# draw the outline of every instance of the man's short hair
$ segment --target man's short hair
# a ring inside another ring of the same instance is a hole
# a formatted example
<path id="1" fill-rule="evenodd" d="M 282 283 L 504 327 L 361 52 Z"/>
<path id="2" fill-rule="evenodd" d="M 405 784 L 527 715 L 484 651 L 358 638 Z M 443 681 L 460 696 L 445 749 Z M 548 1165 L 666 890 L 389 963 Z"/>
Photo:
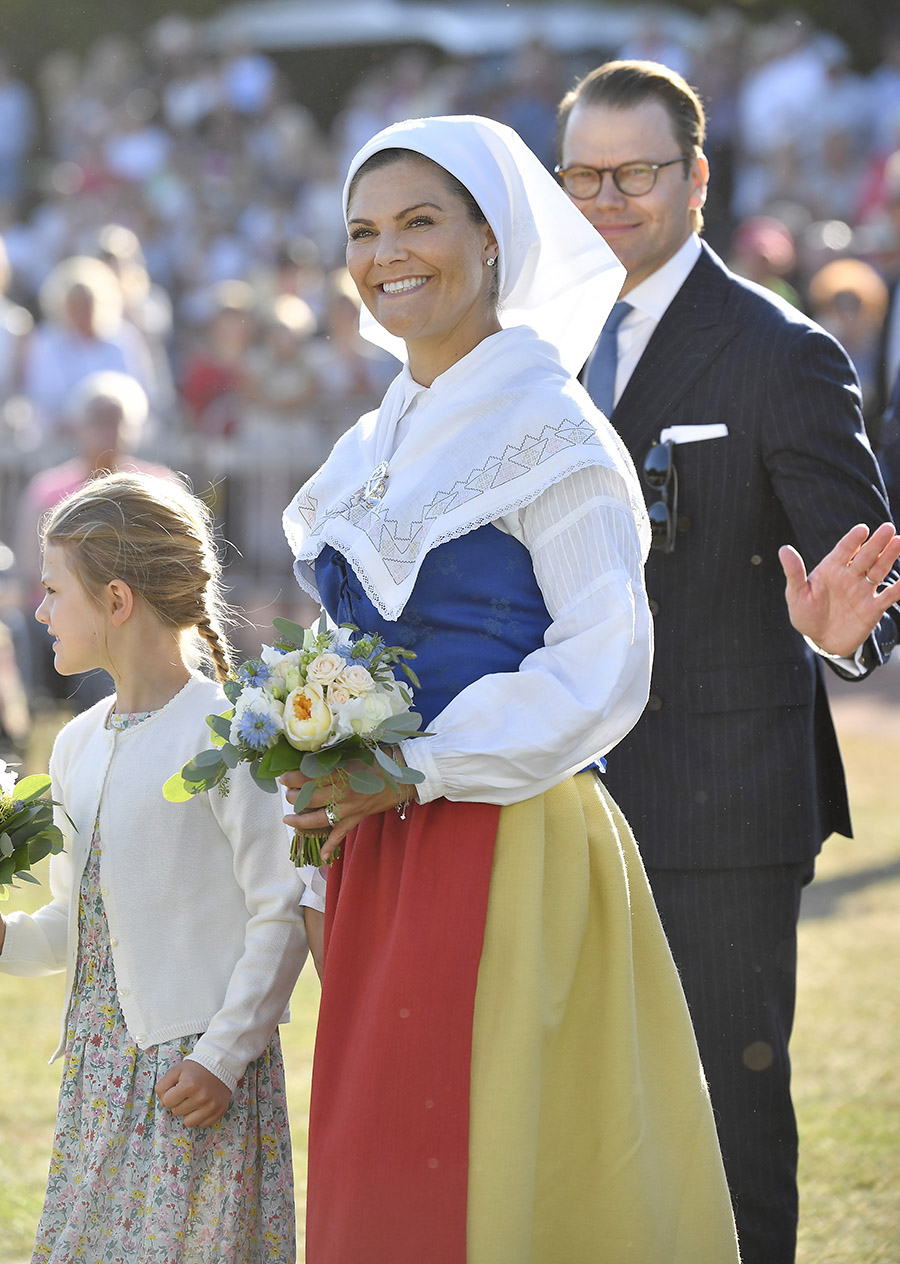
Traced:
<path id="1" fill-rule="evenodd" d="M 572 110 L 578 105 L 626 109 L 657 99 L 668 112 L 676 140 L 683 154 L 694 158 L 702 154 L 706 131 L 705 111 L 699 96 L 680 74 L 661 63 L 644 60 L 620 60 L 605 63 L 585 76 L 563 98 L 558 108 L 557 127 L 557 161 L 561 163 L 565 131 Z M 694 212 L 695 227 L 698 231 L 702 221 L 702 212 Z M 635 154 L 634 158 L 650 156 Z"/>

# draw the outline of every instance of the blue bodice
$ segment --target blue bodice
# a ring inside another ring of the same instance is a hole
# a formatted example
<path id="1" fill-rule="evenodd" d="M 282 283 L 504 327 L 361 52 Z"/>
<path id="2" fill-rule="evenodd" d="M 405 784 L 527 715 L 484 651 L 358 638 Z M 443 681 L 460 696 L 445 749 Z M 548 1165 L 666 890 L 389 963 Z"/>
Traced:
<path id="1" fill-rule="evenodd" d="M 415 708 L 422 714 L 424 727 L 463 689 L 486 674 L 516 671 L 524 658 L 543 644 L 544 635 L 551 622 L 536 580 L 529 551 L 514 538 L 490 524 L 433 548 L 424 558 L 411 596 L 398 621 L 386 621 L 375 608 L 342 555 L 326 544 L 315 561 L 316 584 L 327 613 L 337 623 L 353 623 L 365 632 L 377 633 L 388 645 L 398 645 L 416 652 L 412 666 L 422 686 L 415 690 Z"/>

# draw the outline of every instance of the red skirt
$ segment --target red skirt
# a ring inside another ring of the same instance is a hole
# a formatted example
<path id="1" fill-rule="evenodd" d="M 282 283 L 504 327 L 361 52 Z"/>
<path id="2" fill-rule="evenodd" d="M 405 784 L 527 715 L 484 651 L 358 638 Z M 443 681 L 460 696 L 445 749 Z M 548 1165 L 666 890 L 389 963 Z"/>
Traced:
<path id="1" fill-rule="evenodd" d="M 492 805 L 441 801 L 415 807 L 404 822 L 393 812 L 367 819 L 346 842 L 328 877 L 325 964 L 310 1107 L 306 1264 L 396 1264 L 410 1260 L 430 1264 L 465 1264 L 472 1027 L 499 809 Z"/>

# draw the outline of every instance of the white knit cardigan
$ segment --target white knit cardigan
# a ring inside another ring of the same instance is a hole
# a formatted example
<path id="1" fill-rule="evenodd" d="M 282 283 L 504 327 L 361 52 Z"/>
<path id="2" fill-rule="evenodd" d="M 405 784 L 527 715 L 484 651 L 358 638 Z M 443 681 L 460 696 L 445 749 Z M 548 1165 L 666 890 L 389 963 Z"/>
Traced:
<path id="1" fill-rule="evenodd" d="M 118 731 L 104 727 L 115 700 L 105 699 L 67 724 L 56 739 L 50 764 L 53 797 L 64 805 L 77 831 L 58 813 L 67 848 L 50 863 L 51 902 L 34 914 L 9 914 L 0 968 L 9 974 L 40 975 L 66 970 L 67 982 L 60 1043 L 53 1058 L 63 1052 L 77 954 L 79 889 L 96 820 L 102 847 L 99 881 L 109 927 L 118 996 L 128 1031 L 140 1048 L 203 1032 L 190 1056 L 234 1090 L 248 1063 L 263 1052 L 284 1012 L 308 950 L 299 902 L 304 887 L 289 857 L 289 832 L 282 820 L 282 798 L 256 787 L 245 764 L 231 772 L 229 794 L 214 790 L 177 805 L 163 799 L 162 784 L 198 751 L 211 745 L 206 716 L 229 708 L 224 693 L 216 683 L 196 675 L 166 706 L 136 726 Z"/>

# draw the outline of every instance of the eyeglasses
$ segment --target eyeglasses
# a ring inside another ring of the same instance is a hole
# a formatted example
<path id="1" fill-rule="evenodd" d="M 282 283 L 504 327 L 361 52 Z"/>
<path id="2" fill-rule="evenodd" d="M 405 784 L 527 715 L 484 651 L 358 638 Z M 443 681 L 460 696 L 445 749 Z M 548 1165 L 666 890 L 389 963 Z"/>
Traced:
<path id="1" fill-rule="evenodd" d="M 674 159 L 658 163 L 639 161 L 623 164 L 617 167 L 597 169 L 582 165 L 568 167 L 556 166 L 554 171 L 567 193 L 579 200 L 586 200 L 596 197 L 601 188 L 604 174 L 611 174 L 614 185 L 622 194 L 632 197 L 639 197 L 647 194 L 656 186 L 658 170 L 679 163 L 690 164 L 691 158 L 686 154 Z"/>
<path id="2" fill-rule="evenodd" d="M 673 443 L 669 441 L 662 443 L 654 443 L 648 451 L 643 464 L 643 478 L 650 488 L 660 493 L 659 498 L 648 507 L 651 530 L 651 547 L 669 553 L 674 552 L 677 523 L 678 497 L 678 481 L 673 456 Z"/>

